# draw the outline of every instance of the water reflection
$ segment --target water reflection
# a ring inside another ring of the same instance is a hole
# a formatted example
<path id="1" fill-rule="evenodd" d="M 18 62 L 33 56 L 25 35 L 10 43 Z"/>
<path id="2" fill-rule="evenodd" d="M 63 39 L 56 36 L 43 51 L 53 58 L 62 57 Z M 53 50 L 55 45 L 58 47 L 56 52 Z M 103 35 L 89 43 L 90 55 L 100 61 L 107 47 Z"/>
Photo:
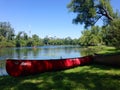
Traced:
<path id="1" fill-rule="evenodd" d="M 61 57 L 66 58 L 70 57 L 68 58 L 79 57 L 93 54 L 95 51 L 91 49 L 87 48 L 89 49 L 83 48 L 78 47 L 80 46 L 42 46 L 40 47 L 35 47 L 37 48 L 29 47 L 13 48 L 1 48 L 0 51 L 0 60 L 5 60 L 7 58 L 23 59 L 54 59 L 59 58 Z"/>
<path id="2" fill-rule="evenodd" d="M 97 52 L 97 50 L 89 48 L 80 48 L 80 52 L 81 56 L 93 55 L 93 54 Z"/>
<path id="3" fill-rule="evenodd" d="M 80 57 L 82 56 L 80 52 L 80 47 L 72 46 L 43 46 L 39 47 L 35 47 L 37 48 L 29 47 L 13 48 L 5 48 L 0 50 L 0 54 L 1 58 L 5 59 L 8 58 L 27 59 L 54 59 L 58 58 L 62 56 L 64 58 L 71 57 L 69 58 L 76 57 Z"/>

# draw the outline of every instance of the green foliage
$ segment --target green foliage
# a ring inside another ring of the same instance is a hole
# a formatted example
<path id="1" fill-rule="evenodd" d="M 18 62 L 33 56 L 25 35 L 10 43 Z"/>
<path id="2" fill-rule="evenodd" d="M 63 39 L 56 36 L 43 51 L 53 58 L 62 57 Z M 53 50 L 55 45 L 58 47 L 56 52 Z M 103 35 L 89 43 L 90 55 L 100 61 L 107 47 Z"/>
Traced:
<path id="1" fill-rule="evenodd" d="M 35 34 L 31 36 L 33 37 L 27 36 L 29 35 L 25 32 L 23 31 L 17 32 L 19 33 L 15 35 L 14 30 L 11 26 L 9 22 L 0 22 L 0 47 L 27 47 L 25 46 L 31 47 L 35 46 L 48 45 L 76 45 L 80 44 L 76 41 L 78 41 L 78 39 L 74 39 L 76 40 L 69 38 L 71 37 L 67 37 L 63 39 L 55 37 L 50 37 L 46 36 L 46 37 L 42 39 L 37 35 Z"/>
<path id="2" fill-rule="evenodd" d="M 78 24 L 78 23 L 83 24 L 85 24 L 85 28 L 90 27 L 88 26 L 92 26 L 101 18 L 103 18 L 103 20 L 107 25 L 109 22 L 109 21 L 113 20 L 114 13 L 113 12 L 112 8 L 110 4 L 110 0 L 71 0 L 71 2 L 67 5 L 69 6 L 67 6 L 69 10 L 77 14 L 76 18 L 74 20 L 73 18 L 73 23 Z"/>
<path id="3" fill-rule="evenodd" d="M 117 47 L 115 48 L 120 48 L 120 24 L 119 26 L 120 21 L 118 13 L 116 13 L 116 18 L 118 19 L 115 19 L 111 22 L 109 26 L 105 26 L 101 28 L 97 26 L 94 26 L 92 27 L 88 30 L 86 30 L 82 31 L 82 36 L 78 39 L 73 39 L 69 37 L 63 38 L 51 37 L 46 36 L 46 37 L 42 39 L 37 35 L 35 34 L 31 36 L 33 37 L 28 36 L 27 33 L 26 33 L 22 31 L 18 32 L 17 36 L 16 34 L 15 36 L 14 30 L 11 26 L 10 23 L 6 22 L 0 22 L 0 47 L 23 47 L 27 46 L 31 47 L 33 46 L 50 45 L 73 45 L 90 46 L 96 46 L 101 45 L 105 44 L 103 45 L 109 45 Z M 102 1 L 101 3 L 103 3 Z"/>
<path id="4" fill-rule="evenodd" d="M 110 45 L 117 47 L 115 48 L 120 48 L 120 19 L 116 19 L 112 21 L 110 25 L 107 29 L 108 30 L 108 34 L 106 35 L 107 39 L 110 43 Z"/>
<path id="5" fill-rule="evenodd" d="M 11 40 L 12 41 L 1 41 L 0 44 L 0 48 L 5 47 L 15 47 L 15 41 Z"/>
<path id="6" fill-rule="evenodd" d="M 0 22 L 0 37 L 7 38 L 5 39 L 12 40 L 14 37 L 14 30 L 11 26 L 9 22 Z"/>
<path id="7" fill-rule="evenodd" d="M 64 39 L 64 43 L 67 45 L 72 45 L 72 39 L 69 37 L 68 37 Z"/>
<path id="8" fill-rule="evenodd" d="M 39 46 L 43 45 L 42 39 L 40 39 L 38 35 L 34 34 L 34 36 L 33 34 L 31 40 L 32 46 Z"/>
<path id="9" fill-rule="evenodd" d="M 79 41 L 82 46 L 92 46 L 101 45 L 103 43 L 101 33 L 101 28 L 97 26 L 93 26 L 90 30 L 85 30 L 82 32 L 82 36 L 80 37 L 80 41 Z"/>
<path id="10" fill-rule="evenodd" d="M 0 47 L 10 47 L 14 46 L 14 42 L 13 44 L 15 33 L 14 35 L 14 30 L 11 26 L 9 22 L 0 22 Z M 11 41 L 11 42 L 10 43 L 10 41 Z"/>
<path id="11" fill-rule="evenodd" d="M 43 42 L 45 45 L 49 45 L 49 37 L 47 35 L 43 40 Z"/>
<path id="12" fill-rule="evenodd" d="M 78 39 L 73 39 L 69 37 L 63 38 L 63 39 L 55 37 L 50 37 L 46 36 L 43 40 L 43 44 L 46 45 L 78 45 L 79 44 Z"/>
<path id="13" fill-rule="evenodd" d="M 13 33 L 14 31 L 13 27 L 12 29 L 10 23 L 8 22 L 0 22 L 0 35 L 5 36 L 3 37 L 7 37 L 9 33 L 10 35 L 12 31 Z"/>

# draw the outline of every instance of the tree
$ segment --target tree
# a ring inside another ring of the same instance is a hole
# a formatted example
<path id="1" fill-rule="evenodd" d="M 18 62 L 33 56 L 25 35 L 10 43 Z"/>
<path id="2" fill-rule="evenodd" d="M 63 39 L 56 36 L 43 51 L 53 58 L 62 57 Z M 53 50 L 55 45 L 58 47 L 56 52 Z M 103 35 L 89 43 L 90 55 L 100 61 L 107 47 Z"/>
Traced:
<path id="1" fill-rule="evenodd" d="M 17 33 L 19 34 L 16 35 L 16 45 L 17 47 L 26 46 L 28 41 L 29 41 L 28 38 L 29 40 L 27 33 L 23 32 L 25 31 L 21 31 Z"/>
<path id="2" fill-rule="evenodd" d="M 82 46 L 92 46 L 101 45 L 103 42 L 101 32 L 101 28 L 97 26 L 93 26 L 92 28 L 88 30 L 84 30 L 82 33 L 82 36 L 81 36 L 79 41 Z"/>
<path id="3" fill-rule="evenodd" d="M 110 0 L 71 0 L 71 2 L 67 5 L 69 6 L 67 6 L 69 10 L 75 13 L 77 13 L 77 15 L 75 19 L 73 19 L 73 23 L 78 24 L 78 23 L 83 24 L 85 24 L 85 28 L 90 27 L 88 26 L 93 26 L 101 17 L 106 25 L 107 24 L 114 19 L 115 16 L 113 12 L 112 8 L 110 4 Z"/>
<path id="4" fill-rule="evenodd" d="M 84 46 L 88 46 L 89 44 L 90 38 L 90 34 L 91 34 L 90 30 L 86 30 L 82 31 L 82 36 L 81 36 L 79 41 L 80 43 L 80 45 Z"/>
<path id="5" fill-rule="evenodd" d="M 110 45 L 115 46 L 115 47 L 120 49 L 120 24 L 119 26 L 120 22 L 120 19 L 115 19 L 117 20 L 112 21 L 107 29 L 108 33 L 107 31 L 108 34 L 106 36 L 107 39 L 110 44 Z"/>
<path id="6" fill-rule="evenodd" d="M 64 44 L 67 45 L 72 45 L 72 41 L 71 37 L 66 37 L 64 40 Z"/>
<path id="7" fill-rule="evenodd" d="M 14 43 L 14 38 L 15 34 L 14 33 L 14 29 L 12 28 L 10 23 L 8 22 L 0 22 L 0 47 L 11 47 L 15 46 Z"/>
<path id="8" fill-rule="evenodd" d="M 100 27 L 98 26 L 93 26 L 92 28 L 91 26 L 90 32 L 91 30 L 90 41 L 89 43 L 92 45 L 99 45 L 103 44 L 102 35 L 101 31 L 102 31 Z"/>
<path id="9" fill-rule="evenodd" d="M 36 46 L 42 45 L 42 41 L 40 39 L 38 35 L 35 34 L 33 35 L 32 36 L 33 45 Z"/>
<path id="10" fill-rule="evenodd" d="M 16 35 L 16 40 L 20 40 L 21 38 L 22 33 L 24 32 L 21 31 L 17 33 L 19 34 Z"/>
<path id="11" fill-rule="evenodd" d="M 8 22 L 0 22 L 0 36 L 2 36 L 8 40 L 13 40 L 14 36 L 15 36 L 14 33 L 14 29 L 12 28 L 10 23 Z"/>
<path id="12" fill-rule="evenodd" d="M 43 43 L 46 45 L 49 45 L 49 42 L 50 40 L 48 36 L 47 36 L 43 39 Z"/>

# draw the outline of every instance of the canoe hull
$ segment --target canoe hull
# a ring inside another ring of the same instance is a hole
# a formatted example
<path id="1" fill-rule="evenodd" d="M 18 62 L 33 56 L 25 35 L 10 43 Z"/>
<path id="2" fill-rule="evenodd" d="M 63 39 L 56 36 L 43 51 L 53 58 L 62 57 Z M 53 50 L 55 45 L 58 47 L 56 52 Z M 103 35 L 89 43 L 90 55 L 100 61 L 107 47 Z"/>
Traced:
<path id="1" fill-rule="evenodd" d="M 8 59 L 6 62 L 6 70 L 8 74 L 15 77 L 22 76 L 31 75 L 44 72 L 51 71 L 61 70 L 70 68 L 82 65 L 90 64 L 91 63 L 93 59 L 92 56 L 85 56 L 87 57 L 73 58 L 60 59 L 48 60 L 20 60 Z"/>

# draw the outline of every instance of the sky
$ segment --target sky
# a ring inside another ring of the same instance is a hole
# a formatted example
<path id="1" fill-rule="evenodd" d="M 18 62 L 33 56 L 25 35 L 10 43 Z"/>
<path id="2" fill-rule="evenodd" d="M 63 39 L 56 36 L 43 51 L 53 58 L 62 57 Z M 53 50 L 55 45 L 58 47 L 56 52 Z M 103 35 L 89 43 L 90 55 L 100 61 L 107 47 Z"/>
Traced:
<path id="1" fill-rule="evenodd" d="M 12 27 L 14 28 L 16 34 L 21 31 L 25 31 L 27 34 L 31 36 L 31 35 L 36 34 L 40 37 L 43 38 L 47 36 L 50 37 L 66 38 L 67 37 L 75 38 L 79 38 L 81 34 L 81 31 L 85 29 L 84 28 L 83 25 L 77 24 L 79 25 L 73 24 L 72 23 L 72 19 L 75 18 L 76 14 L 73 13 L 68 11 L 67 4 L 72 0 L 0 0 L 0 22 L 10 22 Z M 111 4 L 112 4 L 114 10 L 118 9 L 118 10 L 120 9 L 119 0 L 111 0 Z"/>

